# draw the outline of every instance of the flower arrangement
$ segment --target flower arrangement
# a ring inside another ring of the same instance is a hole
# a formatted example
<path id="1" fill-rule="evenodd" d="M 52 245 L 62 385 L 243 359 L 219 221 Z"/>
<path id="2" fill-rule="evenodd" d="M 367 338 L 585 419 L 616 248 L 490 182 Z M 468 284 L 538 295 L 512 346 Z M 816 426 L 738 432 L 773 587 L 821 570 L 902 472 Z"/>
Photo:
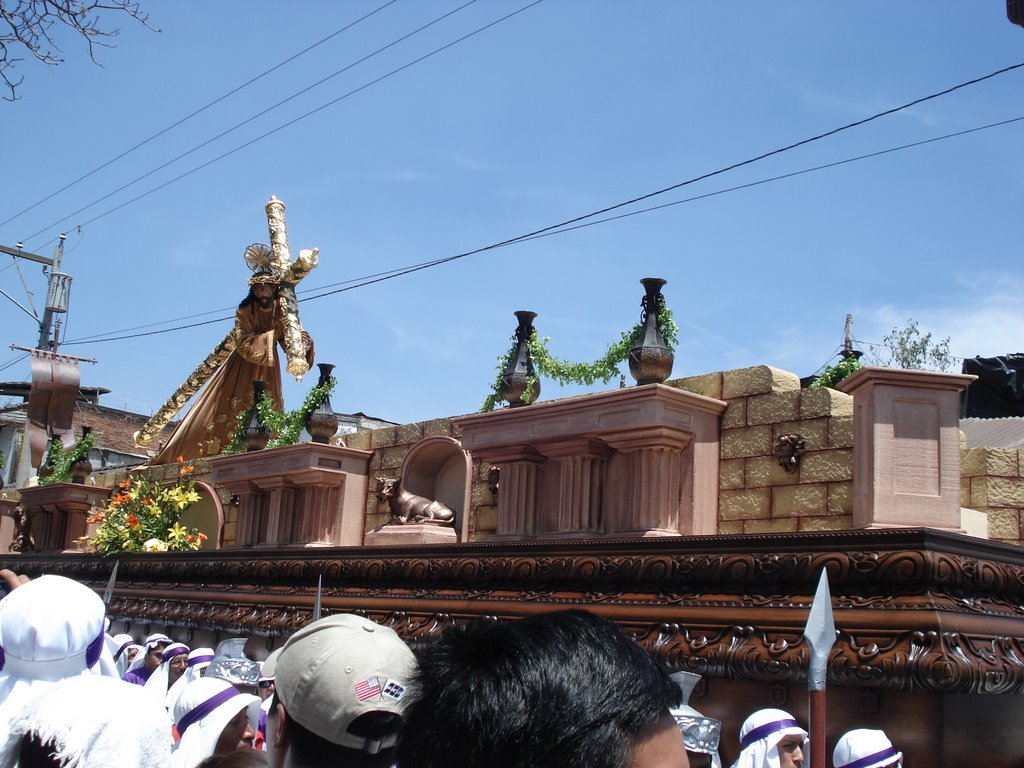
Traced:
<path id="1" fill-rule="evenodd" d="M 69 448 L 65 450 L 60 440 L 55 438 L 50 441 L 44 464 L 51 470 L 49 475 L 39 478 L 39 485 L 71 482 L 71 466 L 76 462 L 88 456 L 89 451 L 94 447 L 94 436 L 90 431 Z"/>
<path id="2" fill-rule="evenodd" d="M 307 395 L 299 409 L 285 412 L 275 409 L 269 394 L 265 393 L 257 404 L 262 421 L 270 429 L 271 438 L 267 444 L 267 449 L 295 444 L 311 413 L 333 393 L 337 381 L 332 376 L 325 383 L 315 385 Z M 243 432 L 252 417 L 253 406 L 239 414 L 236 428 L 231 440 L 224 450 L 223 454 L 232 454 L 240 452 L 243 448 Z"/>
<path id="3" fill-rule="evenodd" d="M 180 515 L 200 499 L 192 477 L 194 466 L 178 456 L 179 471 L 176 484 L 162 487 L 142 476 L 130 476 L 118 484 L 116 491 L 103 508 L 95 508 L 86 521 L 90 524 L 99 523 L 93 535 L 80 537 L 78 541 L 88 550 L 100 553 L 182 551 L 197 550 L 207 537 L 196 529 L 188 529 L 180 523 Z"/>
<path id="4" fill-rule="evenodd" d="M 636 345 L 643 331 L 643 323 L 637 323 L 629 330 L 621 334 L 620 339 L 610 344 L 603 356 L 590 363 L 578 363 L 560 359 L 552 355 L 546 346 L 551 337 L 540 338 L 534 329 L 528 341 L 530 355 L 537 372 L 563 384 L 572 383 L 590 385 L 597 381 L 606 383 L 619 373 L 618 366 L 627 359 L 630 349 Z M 513 334 L 511 348 L 498 360 L 496 377 L 492 385 L 492 390 L 481 406 L 481 412 L 491 412 L 503 399 L 503 375 L 516 350 L 516 340 Z M 678 327 L 669 308 L 659 301 L 656 319 L 658 329 L 667 347 L 673 351 L 678 341 Z M 523 400 L 532 401 L 535 390 L 535 378 L 527 381 Z"/>

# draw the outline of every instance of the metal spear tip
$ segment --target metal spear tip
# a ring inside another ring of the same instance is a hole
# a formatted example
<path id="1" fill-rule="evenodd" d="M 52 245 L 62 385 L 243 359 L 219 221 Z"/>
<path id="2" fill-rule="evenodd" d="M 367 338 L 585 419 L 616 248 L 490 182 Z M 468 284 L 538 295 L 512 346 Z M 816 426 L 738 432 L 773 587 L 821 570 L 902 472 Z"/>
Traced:
<path id="1" fill-rule="evenodd" d="M 836 640 L 836 632 L 827 575 L 827 569 L 823 567 L 804 633 L 810 647 L 811 654 L 808 675 L 808 690 L 824 690 L 827 676 L 827 665 L 829 653 Z"/>
<path id="2" fill-rule="evenodd" d="M 109 605 L 115 586 L 119 564 L 119 560 L 114 562 L 115 563 L 102 598 L 105 605 Z"/>

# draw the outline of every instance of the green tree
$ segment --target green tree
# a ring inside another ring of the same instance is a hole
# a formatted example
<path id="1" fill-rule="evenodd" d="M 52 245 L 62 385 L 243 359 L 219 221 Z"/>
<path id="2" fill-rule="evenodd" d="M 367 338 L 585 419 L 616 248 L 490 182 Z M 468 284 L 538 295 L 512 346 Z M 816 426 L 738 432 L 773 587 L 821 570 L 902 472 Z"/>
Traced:
<path id="1" fill-rule="evenodd" d="M 11 95 L 2 97 L 9 102 L 17 99 L 17 89 L 24 80 L 14 72 L 26 53 L 39 62 L 53 66 L 64 62 L 63 51 L 57 40 L 69 33 L 84 39 L 90 59 L 98 64 L 95 54 L 97 47 L 113 48 L 110 40 L 118 35 L 120 30 L 106 25 L 106 13 L 124 14 L 149 28 L 148 15 L 142 11 L 139 3 L 132 0 L 0 0 L 0 76 Z"/>
<path id="2" fill-rule="evenodd" d="M 949 351 L 950 338 L 933 341 L 932 333 L 921 333 L 916 320 L 909 318 L 905 327 L 895 328 L 884 337 L 881 351 L 877 358 L 884 365 L 908 369 L 947 371 L 953 368 L 955 360 Z"/>

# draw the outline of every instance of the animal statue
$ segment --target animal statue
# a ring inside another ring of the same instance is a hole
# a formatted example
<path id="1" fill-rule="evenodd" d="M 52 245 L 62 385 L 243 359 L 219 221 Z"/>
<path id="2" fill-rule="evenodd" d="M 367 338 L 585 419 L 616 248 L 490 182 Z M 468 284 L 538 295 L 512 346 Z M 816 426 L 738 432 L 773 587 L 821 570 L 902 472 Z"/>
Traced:
<path id="1" fill-rule="evenodd" d="M 390 513 L 389 524 L 400 524 L 425 522 L 446 525 L 454 524 L 455 511 L 441 502 L 408 492 L 402 488 L 400 478 L 379 478 L 377 482 L 377 497 L 388 502 Z"/>
<path id="2" fill-rule="evenodd" d="M 30 513 L 23 507 L 19 504 L 14 509 L 11 515 L 14 521 L 14 537 L 10 543 L 9 548 L 11 552 L 29 552 L 35 550 L 35 544 L 31 533 L 32 525 L 32 521 Z"/>

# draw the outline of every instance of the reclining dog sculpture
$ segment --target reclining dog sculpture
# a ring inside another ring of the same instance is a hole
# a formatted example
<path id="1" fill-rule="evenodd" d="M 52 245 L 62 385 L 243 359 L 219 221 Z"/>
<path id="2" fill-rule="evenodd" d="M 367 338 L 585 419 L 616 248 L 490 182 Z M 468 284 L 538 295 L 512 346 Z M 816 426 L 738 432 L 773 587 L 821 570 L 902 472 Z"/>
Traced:
<path id="1" fill-rule="evenodd" d="M 388 501 L 390 513 L 389 524 L 399 524 L 424 522 L 447 525 L 454 524 L 455 511 L 444 504 L 409 492 L 401 488 L 401 478 L 378 478 L 376 493 L 379 499 Z"/>

